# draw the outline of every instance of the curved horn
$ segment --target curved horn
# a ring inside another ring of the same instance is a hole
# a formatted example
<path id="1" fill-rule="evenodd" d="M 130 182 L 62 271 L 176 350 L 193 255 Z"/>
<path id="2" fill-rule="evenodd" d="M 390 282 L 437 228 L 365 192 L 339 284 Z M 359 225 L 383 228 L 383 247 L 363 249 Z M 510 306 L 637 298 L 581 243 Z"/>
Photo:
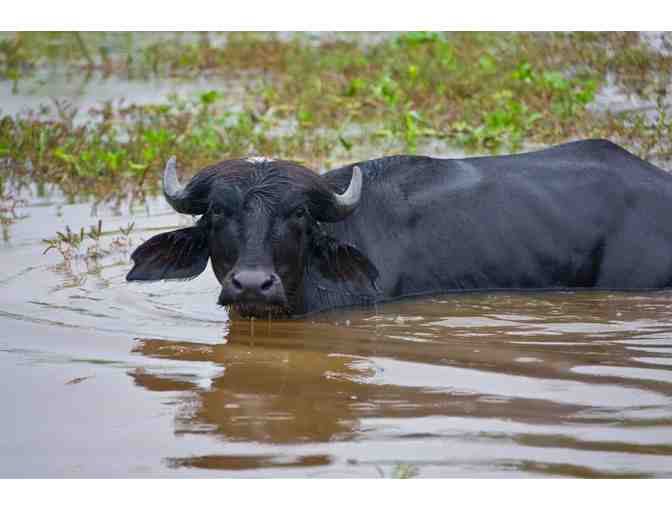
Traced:
<path id="1" fill-rule="evenodd" d="M 177 177 L 176 168 L 176 157 L 172 156 L 167 162 L 164 170 L 163 179 L 163 188 L 164 194 L 169 204 L 178 212 L 184 214 L 190 214 L 194 215 L 204 213 L 195 204 L 191 203 L 185 186 L 181 185 Z"/>
<path id="2" fill-rule="evenodd" d="M 337 211 L 337 215 L 339 218 L 343 218 L 352 212 L 358 206 L 361 196 L 363 179 L 361 170 L 358 166 L 354 166 L 352 172 L 351 180 L 348 187 L 345 192 L 341 194 L 333 193 L 333 196 Z"/>

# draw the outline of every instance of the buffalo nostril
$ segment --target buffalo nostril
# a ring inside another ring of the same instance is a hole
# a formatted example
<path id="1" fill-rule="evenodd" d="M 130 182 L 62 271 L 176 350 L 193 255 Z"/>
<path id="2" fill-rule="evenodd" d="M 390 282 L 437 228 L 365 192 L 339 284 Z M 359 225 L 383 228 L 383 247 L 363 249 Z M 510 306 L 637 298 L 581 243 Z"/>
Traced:
<path id="1" fill-rule="evenodd" d="M 271 275 L 262 283 L 261 288 L 262 291 L 266 291 L 270 289 L 272 287 L 274 280 L 273 276 Z"/>
<path id="2" fill-rule="evenodd" d="M 231 278 L 232 283 L 234 287 L 238 290 L 242 290 L 243 287 L 241 283 L 237 278 L 236 275 L 232 275 Z"/>

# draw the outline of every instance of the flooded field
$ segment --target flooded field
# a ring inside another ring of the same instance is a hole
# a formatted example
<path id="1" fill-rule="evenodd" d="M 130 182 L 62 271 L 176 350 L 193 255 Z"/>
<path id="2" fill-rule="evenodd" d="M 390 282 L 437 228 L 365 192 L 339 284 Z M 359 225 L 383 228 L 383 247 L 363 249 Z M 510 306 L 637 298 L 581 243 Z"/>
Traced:
<path id="1" fill-rule="evenodd" d="M 576 292 L 467 293 L 428 297 L 370 308 L 335 311 L 292 321 L 233 320 L 215 303 L 220 288 L 210 269 L 192 281 L 130 284 L 125 281 L 131 250 L 154 234 L 192 223 L 192 218 L 176 214 L 161 198 L 130 204 L 124 196 L 117 205 L 64 195 L 55 173 L 37 185 L 26 172 L 19 190 L 0 178 L 0 200 L 17 197 L 19 220 L 3 226 L 0 254 L 0 477 L 672 477 L 672 290 L 646 293 Z M 20 80 L 0 80 L 0 114 L 27 117 L 54 98 L 76 107 L 73 123 L 91 123 L 88 109 L 125 98 L 126 104 L 155 105 L 175 95 L 184 98 L 219 91 L 218 106 L 235 113 L 255 94 L 256 74 L 243 69 L 234 75 L 204 72 L 197 77 L 155 76 L 140 80 L 113 73 L 47 70 L 37 67 Z M 266 118 L 268 140 L 298 132 L 292 151 L 309 154 L 314 140 L 301 134 L 321 131 L 339 137 L 317 157 L 326 166 L 375 157 L 398 149 L 400 136 L 419 153 L 442 157 L 463 156 L 463 147 L 450 146 L 450 136 L 436 135 L 414 109 L 402 117 L 406 132 L 379 135 L 381 141 L 354 143 L 366 126 L 351 121 L 325 129 L 298 107 L 295 117 L 275 117 L 274 89 L 268 86 L 264 115 L 254 117 L 253 135 Z M 642 112 L 656 122 L 658 138 L 670 143 L 663 125 L 670 108 L 669 94 L 643 98 L 625 89 L 615 74 L 609 74 L 593 99 L 570 104 L 573 116 L 584 102 L 595 112 Z M 398 112 L 400 84 L 383 75 L 378 81 L 346 83 L 341 96 L 325 94 L 337 111 L 360 108 Z M 42 242 L 69 227 L 76 233 L 100 222 L 101 238 L 64 256 Z M 555 73 L 535 75 L 521 64 L 514 82 L 572 88 L 582 98 L 584 82 L 566 82 Z M 670 54 L 670 34 L 650 33 L 640 37 L 663 54 Z M 150 172 L 175 140 L 160 144 L 145 160 Z M 516 129 L 522 113 L 515 102 L 501 106 Z M 394 35 L 360 35 L 362 45 L 373 45 Z M 351 36 L 307 35 L 312 40 L 331 43 Z M 404 69 L 410 91 L 419 69 Z M 56 161 L 71 162 L 77 156 L 61 152 Z M 486 75 L 495 64 L 485 59 L 479 64 Z M 419 38 L 404 43 L 414 47 L 432 43 Z M 34 151 L 40 158 L 49 152 L 42 143 Z M 133 179 L 119 165 L 118 179 Z M 215 49 L 226 41 L 215 37 L 210 42 Z M 661 88 L 669 85 L 669 76 L 661 75 Z M 389 125 L 378 119 L 371 130 Z M 210 146 L 182 147 L 197 152 Z M 80 166 L 68 170 L 79 179 Z M 330 75 L 316 90 L 336 79 Z M 86 256 L 93 247 L 99 256 Z"/>
<path id="2" fill-rule="evenodd" d="M 29 216 L 12 226 L 10 240 L 0 249 L 0 406 L 5 417 L 0 423 L 0 477 L 68 476 L 387 477 L 672 476 L 672 292 L 614 294 L 602 292 L 456 294 L 385 305 L 376 308 L 333 312 L 295 321 L 233 321 L 215 303 L 219 286 L 209 270 L 191 282 L 129 284 L 123 279 L 131 264 L 122 249 L 92 263 L 75 257 L 68 267 L 53 250 L 44 255 L 41 240 L 67 225 L 88 225 L 91 204 L 64 204 L 57 198 L 31 198 L 23 212 Z M 159 200 L 132 211 L 99 208 L 104 233 L 100 242 L 107 247 L 131 219 L 137 223 L 130 237 L 135 244 L 158 231 L 190 222 Z"/>

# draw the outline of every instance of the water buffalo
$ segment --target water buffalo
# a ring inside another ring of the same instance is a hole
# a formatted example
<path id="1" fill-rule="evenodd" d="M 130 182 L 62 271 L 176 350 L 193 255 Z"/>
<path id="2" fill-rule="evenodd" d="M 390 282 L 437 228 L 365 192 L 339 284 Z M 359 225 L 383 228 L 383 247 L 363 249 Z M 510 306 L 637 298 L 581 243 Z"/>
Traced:
<path id="1" fill-rule="evenodd" d="M 135 264 L 127 280 L 191 279 L 204 271 L 209 258 L 221 288 L 218 304 L 233 307 L 242 317 L 296 316 L 336 307 L 376 303 L 403 297 L 458 290 L 603 288 L 608 289 L 658 289 L 672 284 L 672 176 L 607 140 L 585 140 L 518 155 L 448 159 L 414 156 L 391 156 L 334 169 L 321 176 L 294 162 L 257 158 L 224 161 L 199 171 L 185 187 L 177 179 L 174 157 L 167 162 L 163 182 L 166 199 L 177 212 L 201 216 L 192 227 L 156 235 L 137 248 L 131 256 Z"/>

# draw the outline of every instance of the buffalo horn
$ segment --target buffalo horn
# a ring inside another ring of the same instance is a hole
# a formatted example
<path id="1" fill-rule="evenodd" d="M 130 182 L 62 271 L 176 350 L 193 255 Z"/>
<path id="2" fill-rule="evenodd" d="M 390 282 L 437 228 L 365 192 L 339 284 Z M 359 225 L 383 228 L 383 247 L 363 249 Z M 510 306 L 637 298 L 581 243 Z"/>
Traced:
<path id="1" fill-rule="evenodd" d="M 185 186 L 181 185 L 178 179 L 176 171 L 176 157 L 172 156 L 167 162 L 165 168 L 163 178 L 163 188 L 164 194 L 168 202 L 177 212 L 185 214 L 202 214 L 204 211 L 196 210 L 198 208 L 193 205 L 189 199 Z"/>
<path id="2" fill-rule="evenodd" d="M 344 193 L 341 194 L 333 193 L 334 200 L 337 210 L 337 215 L 340 217 L 344 217 L 351 213 L 357 206 L 361 198 L 362 184 L 362 174 L 360 169 L 358 166 L 354 166 L 352 172 L 352 176 L 348 187 Z"/>

